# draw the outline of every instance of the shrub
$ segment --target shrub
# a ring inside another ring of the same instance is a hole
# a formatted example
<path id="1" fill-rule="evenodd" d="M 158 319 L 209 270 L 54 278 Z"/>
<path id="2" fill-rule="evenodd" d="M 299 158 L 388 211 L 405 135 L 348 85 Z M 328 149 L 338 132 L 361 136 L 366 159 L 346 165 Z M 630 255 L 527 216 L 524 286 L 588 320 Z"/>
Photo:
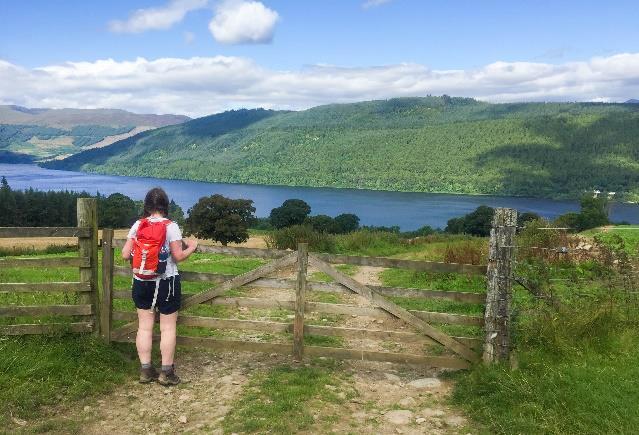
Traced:
<path id="1" fill-rule="evenodd" d="M 333 232 L 339 234 L 344 234 L 349 233 L 355 231 L 359 228 L 359 217 L 353 214 L 347 214 L 340 214 L 334 218 L 334 227 Z"/>
<path id="2" fill-rule="evenodd" d="M 296 250 L 298 243 L 308 243 L 309 250 L 317 252 L 335 252 L 335 243 L 334 236 L 326 233 L 316 231 L 309 225 L 294 225 L 292 226 L 275 230 L 265 237 L 266 246 L 270 249 L 289 249 Z"/>
<path id="3" fill-rule="evenodd" d="M 607 214 L 608 200 L 604 197 L 595 198 L 587 195 L 583 197 L 580 202 L 581 210 L 579 213 L 567 213 L 558 217 L 555 222 L 559 226 L 569 227 L 575 231 L 581 231 L 609 224 L 610 223 Z"/>
<path id="4" fill-rule="evenodd" d="M 518 214 L 517 219 L 517 226 L 520 227 L 524 226 L 527 222 L 533 221 L 537 220 L 542 219 L 541 216 L 536 213 L 532 212 L 526 212 Z"/>
<path id="5" fill-rule="evenodd" d="M 273 226 L 271 225 L 270 218 L 266 217 L 261 217 L 253 220 L 252 224 L 251 224 L 250 228 L 257 230 L 272 230 Z"/>
<path id="6" fill-rule="evenodd" d="M 197 237 L 219 241 L 225 246 L 230 242 L 241 243 L 249 239 L 248 228 L 254 218 L 255 209 L 252 205 L 253 201 L 244 199 L 230 199 L 218 194 L 207 197 L 202 197 L 189 211 L 189 215 L 185 222 L 187 233 L 193 234 Z"/>
<path id="7" fill-rule="evenodd" d="M 301 225 L 304 221 L 311 211 L 311 207 L 304 201 L 299 199 L 288 199 L 279 207 L 272 209 L 270 215 L 270 221 L 273 227 L 280 229 L 294 225 Z"/>
<path id="8" fill-rule="evenodd" d="M 434 229 L 430 226 L 426 225 L 421 227 L 416 230 L 412 231 L 402 232 L 401 235 L 402 237 L 409 238 L 424 237 L 432 235 L 436 233 L 436 230 Z"/>
<path id="9" fill-rule="evenodd" d="M 317 215 L 315 216 L 308 216 L 305 221 L 305 223 L 309 224 L 315 231 L 328 233 L 332 233 L 334 229 L 335 225 L 335 220 L 331 217 L 327 215 Z"/>
<path id="10" fill-rule="evenodd" d="M 489 236 L 494 213 L 494 209 L 488 206 L 482 205 L 472 212 L 462 217 L 450 219 L 447 223 L 446 232 L 454 234 L 462 233 L 484 237 Z"/>
<path id="11" fill-rule="evenodd" d="M 98 210 L 99 226 L 109 228 L 122 228 L 129 227 L 138 218 L 140 214 L 135 202 L 127 196 L 119 193 L 114 193 L 106 197 L 98 196 Z"/>

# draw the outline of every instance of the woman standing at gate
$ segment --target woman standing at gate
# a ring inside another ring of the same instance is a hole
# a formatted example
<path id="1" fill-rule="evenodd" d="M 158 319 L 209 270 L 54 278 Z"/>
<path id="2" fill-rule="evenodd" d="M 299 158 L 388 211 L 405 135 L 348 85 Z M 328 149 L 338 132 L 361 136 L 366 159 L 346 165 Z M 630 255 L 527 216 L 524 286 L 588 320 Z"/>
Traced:
<path id="1" fill-rule="evenodd" d="M 177 267 L 177 263 L 186 259 L 195 251 L 198 243 L 194 240 L 188 240 L 184 249 L 181 232 L 177 224 L 168 219 L 169 198 L 162 188 L 154 188 L 147 193 L 144 202 L 143 217 L 134 224 L 128 234 L 126 243 L 122 250 L 122 257 L 132 262 L 133 272 L 132 295 L 138 314 L 138 329 L 136 339 L 136 346 L 141 365 L 140 374 L 140 383 L 146 383 L 156 380 L 164 386 L 179 384 L 180 379 L 174 372 L 174 357 L 176 341 L 176 323 L 181 300 L 181 285 Z M 161 333 L 160 348 L 162 361 L 161 370 L 159 374 L 151 363 L 152 337 L 156 308 L 160 315 L 160 329 Z"/>

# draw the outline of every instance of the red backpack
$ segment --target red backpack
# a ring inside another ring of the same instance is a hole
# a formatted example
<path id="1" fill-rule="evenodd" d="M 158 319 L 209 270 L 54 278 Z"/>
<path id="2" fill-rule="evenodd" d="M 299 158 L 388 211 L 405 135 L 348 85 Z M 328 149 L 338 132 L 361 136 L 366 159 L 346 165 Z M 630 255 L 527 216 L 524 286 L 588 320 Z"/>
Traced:
<path id="1" fill-rule="evenodd" d="M 155 279 L 165 273 L 169 253 L 164 246 L 166 239 L 167 226 L 172 223 L 170 220 L 155 221 L 145 218 L 140 221 L 134 241 L 132 259 L 132 266 L 133 272 L 138 278 L 146 280 Z"/>

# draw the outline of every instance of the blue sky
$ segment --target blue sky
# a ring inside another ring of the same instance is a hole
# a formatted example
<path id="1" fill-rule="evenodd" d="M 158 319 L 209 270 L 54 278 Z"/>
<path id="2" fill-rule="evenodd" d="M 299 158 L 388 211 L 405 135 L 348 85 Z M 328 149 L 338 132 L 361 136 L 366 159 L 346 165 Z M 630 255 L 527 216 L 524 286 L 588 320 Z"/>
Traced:
<path id="1" fill-rule="evenodd" d="M 136 111 L 173 111 L 195 115 L 244 106 L 259 105 L 278 108 L 304 108 L 321 103 L 428 93 L 471 96 L 491 101 L 554 100 L 618 101 L 637 96 L 639 37 L 639 10 L 636 1 L 563 1 L 323 0 L 183 0 L 105 1 L 1 0 L 0 9 L 0 80 L 0 102 L 26 105 L 88 107 L 107 104 Z M 182 101 L 206 90 L 207 103 L 196 109 Z M 152 99 L 145 90 L 150 83 L 158 87 Z M 218 63 L 234 63 L 225 76 Z M 41 76 L 43 83 L 38 89 L 28 83 Z M 98 66 L 95 61 L 110 59 L 113 64 Z M 164 75 L 155 73 L 159 67 L 164 71 L 167 83 L 159 83 Z M 123 74 L 132 81 L 120 86 Z M 286 86 L 288 79 L 295 85 L 299 92 Z M 180 59 L 167 66 L 163 59 Z M 187 71 L 202 70 L 201 78 Z M 147 106 L 139 102 L 142 97 L 150 101 Z M 8 84 L 12 79 L 24 88 Z M 147 63 L 132 64 L 142 57 Z M 606 80 L 591 82 L 604 74 Z"/>

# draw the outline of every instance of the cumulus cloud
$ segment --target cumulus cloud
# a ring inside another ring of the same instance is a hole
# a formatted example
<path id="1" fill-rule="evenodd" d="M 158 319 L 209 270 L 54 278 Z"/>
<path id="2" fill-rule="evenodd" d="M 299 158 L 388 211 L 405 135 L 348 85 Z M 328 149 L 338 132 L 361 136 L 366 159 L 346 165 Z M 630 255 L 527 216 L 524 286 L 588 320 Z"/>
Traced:
<path id="1" fill-rule="evenodd" d="M 188 12 L 206 7 L 209 0 L 172 0 L 163 7 L 153 8 L 139 9 L 133 12 L 127 20 L 114 20 L 109 23 L 109 30 L 116 33 L 138 33 L 150 30 L 165 30 L 182 21 Z"/>
<path id="2" fill-rule="evenodd" d="M 252 44 L 263 43 L 271 43 L 276 23 L 280 19 L 277 12 L 268 8 L 262 3 L 258 1 L 232 0 L 222 0 L 215 8 L 216 12 L 209 24 L 209 29 L 216 41 L 226 44 L 241 44 L 248 43 Z"/>
<path id="3" fill-rule="evenodd" d="M 30 69 L 0 60 L 0 104 L 15 104 L 32 107 L 119 108 L 140 112 L 185 114 L 199 116 L 242 107 L 260 107 L 282 109 L 302 109 L 321 104 L 347 102 L 405 96 L 442 95 L 466 96 L 494 102 L 533 101 L 620 101 L 639 96 L 639 53 L 625 53 L 604 57 L 596 57 L 586 61 L 557 64 L 528 62 L 495 62 L 476 69 L 460 70 L 435 70 L 423 65 L 410 63 L 373 67 L 348 68 L 328 65 L 319 65 L 293 71 L 268 69 L 247 58 L 220 56 L 210 57 L 145 59 L 141 58 L 130 61 L 100 60 L 92 62 L 73 62 Z"/>

